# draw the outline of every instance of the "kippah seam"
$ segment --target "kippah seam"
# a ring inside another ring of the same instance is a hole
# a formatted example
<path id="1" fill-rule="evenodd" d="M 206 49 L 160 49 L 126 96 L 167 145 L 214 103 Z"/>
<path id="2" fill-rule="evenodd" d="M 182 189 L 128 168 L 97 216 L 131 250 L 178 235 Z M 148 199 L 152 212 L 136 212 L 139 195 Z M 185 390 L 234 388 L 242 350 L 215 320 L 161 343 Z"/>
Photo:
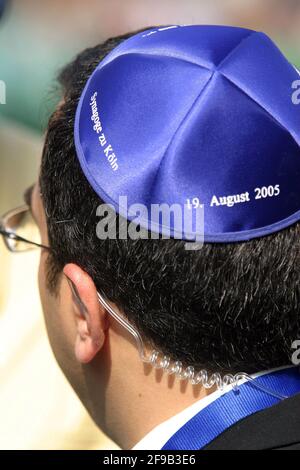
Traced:
<path id="1" fill-rule="evenodd" d="M 236 52 L 244 43 L 246 41 L 251 37 L 256 34 L 259 34 L 255 31 L 251 31 L 248 35 L 241 39 L 239 43 L 222 59 L 220 63 L 216 65 L 217 70 L 218 69 L 222 66 L 223 66 L 226 61 L 234 54 L 236 53 Z"/>
<path id="2" fill-rule="evenodd" d="M 152 193 L 155 186 L 157 180 L 157 176 L 161 167 L 163 161 L 176 136 L 182 126 L 192 111 L 194 107 L 196 104 L 208 87 L 216 72 L 212 72 L 212 74 L 205 85 L 195 99 L 183 118 L 175 131 L 160 160 L 155 176 L 151 185 L 151 188 L 149 189 L 149 193 Z"/>
<path id="3" fill-rule="evenodd" d="M 199 67 L 212 72 L 213 71 L 215 70 L 215 66 L 211 68 L 203 64 L 198 63 L 187 59 L 185 59 L 176 55 L 166 55 L 159 53 L 150 53 L 146 51 L 137 51 L 133 50 L 129 52 L 120 53 L 120 54 L 116 56 L 111 58 L 110 60 L 105 61 L 105 58 L 100 62 L 95 71 L 100 70 L 101 70 L 108 65 L 119 58 L 122 57 L 133 55 L 138 55 L 148 57 L 154 57 L 166 59 L 172 59 L 185 63 Z M 109 56 L 105 56 L 107 57 L 108 60 Z"/>

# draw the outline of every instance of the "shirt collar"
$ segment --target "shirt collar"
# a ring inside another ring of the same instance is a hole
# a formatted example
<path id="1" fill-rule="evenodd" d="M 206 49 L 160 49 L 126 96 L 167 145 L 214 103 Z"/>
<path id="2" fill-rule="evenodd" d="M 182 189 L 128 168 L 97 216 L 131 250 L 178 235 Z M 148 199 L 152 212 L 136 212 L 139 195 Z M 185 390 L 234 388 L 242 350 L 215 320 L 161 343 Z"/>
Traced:
<path id="1" fill-rule="evenodd" d="M 233 387 L 233 385 L 228 385 L 222 390 L 218 390 L 194 403 L 169 419 L 159 424 L 142 438 L 131 450 L 161 450 L 165 443 L 187 422 L 194 416 L 224 394 L 228 393 Z M 286 366 L 278 368 L 272 369 L 251 375 L 252 378 L 256 378 L 266 374 L 271 373 L 286 368 Z M 247 381 L 246 379 L 239 382 L 241 384 Z"/>

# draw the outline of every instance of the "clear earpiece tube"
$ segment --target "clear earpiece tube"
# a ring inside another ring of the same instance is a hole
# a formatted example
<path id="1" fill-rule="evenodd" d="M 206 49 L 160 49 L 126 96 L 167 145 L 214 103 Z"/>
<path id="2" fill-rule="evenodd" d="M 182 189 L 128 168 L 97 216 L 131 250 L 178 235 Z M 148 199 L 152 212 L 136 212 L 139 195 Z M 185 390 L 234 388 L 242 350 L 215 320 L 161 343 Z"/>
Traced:
<path id="1" fill-rule="evenodd" d="M 151 365 L 156 369 L 161 369 L 165 372 L 170 375 L 174 374 L 179 380 L 187 380 L 193 385 L 200 385 L 207 389 L 215 387 L 221 391 L 226 387 L 231 385 L 234 391 L 238 391 L 240 385 L 246 381 L 251 383 L 254 387 L 265 393 L 269 394 L 281 400 L 287 398 L 259 384 L 247 373 L 241 372 L 234 375 L 228 374 L 223 376 L 219 373 L 214 373 L 209 375 L 207 370 L 201 370 L 196 372 L 193 366 L 184 367 L 181 361 L 172 361 L 169 356 L 163 354 L 154 349 L 148 356 L 145 351 L 144 344 L 141 336 L 134 326 L 126 319 L 114 310 L 104 296 L 97 292 L 98 298 L 100 303 L 111 316 L 120 324 L 135 338 L 139 354 L 142 361 Z"/>
<path id="2" fill-rule="evenodd" d="M 193 366 L 184 367 L 181 361 L 174 361 L 172 364 L 170 357 L 162 354 L 158 351 L 154 349 L 148 356 L 145 352 L 144 344 L 141 336 L 137 330 L 122 316 L 117 313 L 110 305 L 103 295 L 98 292 L 98 299 L 101 304 L 115 320 L 125 328 L 135 338 L 141 360 L 152 365 L 156 369 L 161 369 L 169 375 L 175 374 L 174 375 L 181 380 L 187 380 L 193 385 L 201 385 L 205 388 L 209 389 L 215 386 L 221 390 L 228 385 L 233 385 L 234 388 L 237 388 L 240 381 L 245 380 L 253 380 L 247 373 L 239 373 L 235 375 L 229 374 L 225 375 L 222 377 L 220 373 L 215 373 L 209 376 L 207 371 L 203 370 L 196 372 Z"/>

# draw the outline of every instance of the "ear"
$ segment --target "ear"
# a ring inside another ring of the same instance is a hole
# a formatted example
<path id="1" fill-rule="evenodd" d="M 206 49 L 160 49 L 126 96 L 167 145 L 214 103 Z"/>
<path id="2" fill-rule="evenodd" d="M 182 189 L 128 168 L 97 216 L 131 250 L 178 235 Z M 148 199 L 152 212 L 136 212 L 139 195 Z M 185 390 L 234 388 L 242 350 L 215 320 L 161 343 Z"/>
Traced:
<path id="1" fill-rule="evenodd" d="M 96 287 L 91 277 L 76 264 L 70 263 L 64 267 L 63 271 L 69 282 L 72 293 L 72 307 L 76 324 L 77 333 L 75 345 L 75 356 L 80 363 L 89 363 L 103 347 L 109 324 L 106 311 L 101 305 L 98 300 Z"/>

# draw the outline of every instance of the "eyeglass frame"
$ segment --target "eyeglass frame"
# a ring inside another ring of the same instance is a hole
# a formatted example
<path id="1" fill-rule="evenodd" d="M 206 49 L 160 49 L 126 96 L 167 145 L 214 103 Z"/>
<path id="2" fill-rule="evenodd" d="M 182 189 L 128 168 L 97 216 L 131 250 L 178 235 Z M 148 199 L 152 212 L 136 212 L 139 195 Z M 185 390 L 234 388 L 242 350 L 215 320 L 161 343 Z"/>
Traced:
<path id="1" fill-rule="evenodd" d="M 7 238 L 26 243 L 30 245 L 34 248 L 39 248 L 44 249 L 50 252 L 54 251 L 51 247 L 38 243 L 29 240 L 13 232 L 6 229 L 6 220 L 8 220 L 12 217 L 19 213 L 28 211 L 30 214 L 31 210 L 29 204 L 24 204 L 9 211 L 3 215 L 0 219 L 0 235 L 2 235 L 5 243 L 6 248 L 13 253 L 18 253 L 23 251 L 18 251 L 13 249 L 7 242 Z M 97 291 L 98 300 L 102 305 L 111 315 L 115 320 L 129 331 L 135 338 L 137 342 L 138 348 L 140 355 L 143 359 L 146 359 L 144 352 L 143 341 L 138 331 L 125 319 L 116 312 L 109 304 L 102 294 Z M 68 281 L 75 296 L 80 303 L 82 303 L 77 291 L 72 281 L 68 277 Z M 36 223 L 33 217 L 32 220 Z"/>
<path id="2" fill-rule="evenodd" d="M 24 204 L 20 206 L 7 212 L 2 216 L 0 218 L 0 235 L 2 235 L 6 247 L 9 251 L 14 253 L 18 253 L 18 250 L 13 250 L 11 246 L 7 243 L 7 239 L 10 239 L 26 243 L 37 248 L 45 249 L 50 251 L 53 250 L 49 247 L 29 240 L 11 231 L 6 229 L 6 220 L 11 218 L 19 213 L 28 211 L 29 213 L 31 212 L 30 208 L 28 204 Z"/>

